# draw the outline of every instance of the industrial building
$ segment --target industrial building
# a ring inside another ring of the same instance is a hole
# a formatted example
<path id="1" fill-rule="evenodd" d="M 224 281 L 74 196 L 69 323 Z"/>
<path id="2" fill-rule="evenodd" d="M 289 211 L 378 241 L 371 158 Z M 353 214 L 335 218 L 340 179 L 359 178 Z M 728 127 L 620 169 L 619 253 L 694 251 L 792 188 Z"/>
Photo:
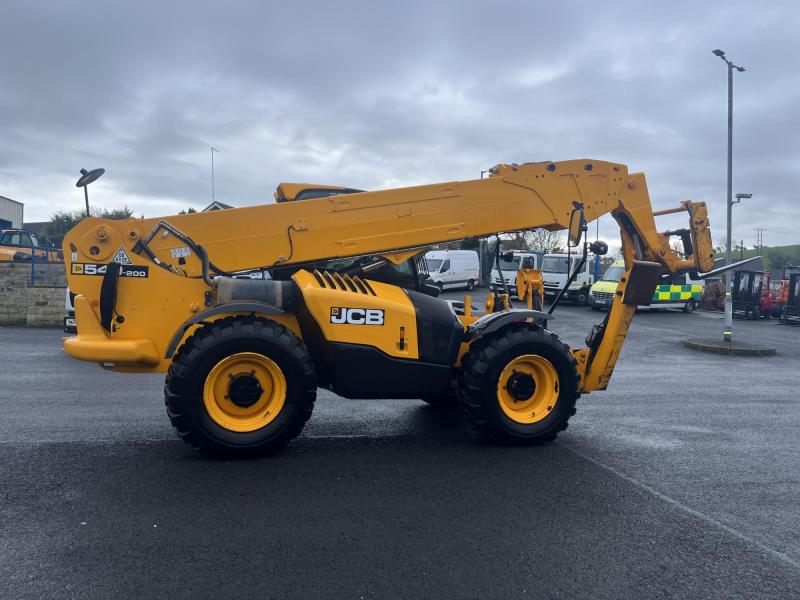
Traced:
<path id="1" fill-rule="evenodd" d="M 21 228 L 23 223 L 23 213 L 24 207 L 23 203 L 14 200 L 0 195 L 0 229 L 13 228 Z"/>

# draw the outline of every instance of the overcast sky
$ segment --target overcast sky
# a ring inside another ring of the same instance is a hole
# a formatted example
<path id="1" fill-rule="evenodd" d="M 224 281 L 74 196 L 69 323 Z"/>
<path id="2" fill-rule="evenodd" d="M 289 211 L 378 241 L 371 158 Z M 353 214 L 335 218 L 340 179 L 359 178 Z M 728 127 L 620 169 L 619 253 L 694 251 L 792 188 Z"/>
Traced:
<path id="1" fill-rule="evenodd" d="M 420 2 L 111 2 L 43 2 L 3 0 L 0 47 L 0 194 L 25 202 L 26 221 L 45 220 L 56 210 L 81 208 L 84 199 L 74 184 L 80 168 L 105 167 L 108 173 L 90 189 L 93 203 L 110 209 L 126 205 L 146 216 L 169 214 L 190 206 L 200 209 L 211 201 L 209 145 L 216 145 L 216 199 L 237 206 L 268 202 L 280 180 L 331 183 L 369 189 L 473 178 L 495 163 L 590 158 L 621 162 L 646 173 L 655 208 L 667 208 L 686 198 L 709 202 L 715 241 L 724 239 L 726 144 L 726 67 L 710 50 L 721 48 L 748 71 L 735 75 L 734 191 L 752 192 L 755 199 L 735 208 L 735 237 L 753 245 L 756 227 L 765 227 L 765 244 L 800 243 L 797 193 L 800 188 L 800 5 L 796 2 Z M 668 217 L 664 228 L 684 222 Z M 604 219 L 600 235 L 613 231 Z"/>

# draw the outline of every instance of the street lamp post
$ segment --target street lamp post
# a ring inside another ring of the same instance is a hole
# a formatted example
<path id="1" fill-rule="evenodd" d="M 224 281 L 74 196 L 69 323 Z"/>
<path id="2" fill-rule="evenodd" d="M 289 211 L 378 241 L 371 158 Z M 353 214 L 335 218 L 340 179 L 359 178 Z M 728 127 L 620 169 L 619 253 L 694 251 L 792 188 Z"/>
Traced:
<path id="1" fill-rule="evenodd" d="M 214 169 L 214 154 L 215 152 L 219 153 L 221 151 L 216 148 L 210 145 L 211 161 L 211 172 L 212 194 L 212 204 L 215 200 L 215 190 Z"/>
<path id="2" fill-rule="evenodd" d="M 735 69 L 739 72 L 745 72 L 744 68 L 736 65 L 727 59 L 724 51 L 717 49 L 711 52 L 726 63 L 728 70 L 728 133 L 727 176 L 727 225 L 726 248 L 726 266 L 731 265 L 731 239 L 732 217 L 732 137 L 733 115 L 733 70 Z M 728 270 L 725 274 L 726 291 L 725 300 L 725 317 L 724 340 L 728 342 L 732 341 L 732 272 Z"/>

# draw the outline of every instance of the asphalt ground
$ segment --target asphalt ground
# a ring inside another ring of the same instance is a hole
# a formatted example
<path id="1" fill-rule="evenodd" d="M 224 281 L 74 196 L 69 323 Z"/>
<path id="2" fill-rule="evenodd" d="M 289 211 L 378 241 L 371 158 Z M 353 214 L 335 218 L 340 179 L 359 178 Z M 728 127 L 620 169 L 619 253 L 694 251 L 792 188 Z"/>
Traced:
<path id="1" fill-rule="evenodd" d="M 638 313 L 608 391 L 583 396 L 568 429 L 551 446 L 528 448 L 498 448 L 475 443 L 457 416 L 439 412 L 418 401 L 348 401 L 323 390 L 304 433 L 281 456 L 249 461 L 211 461 L 200 456 L 174 437 L 164 413 L 161 376 L 113 374 L 63 355 L 59 330 L 0 329 L 0 598 L 212 598 L 235 597 L 276 598 L 799 598 L 800 582 L 800 329 L 767 322 L 735 321 L 734 336 L 777 346 L 777 357 L 713 356 L 681 347 L 681 338 L 722 335 L 720 314 Z M 550 326 L 576 346 L 602 314 L 565 305 Z"/>

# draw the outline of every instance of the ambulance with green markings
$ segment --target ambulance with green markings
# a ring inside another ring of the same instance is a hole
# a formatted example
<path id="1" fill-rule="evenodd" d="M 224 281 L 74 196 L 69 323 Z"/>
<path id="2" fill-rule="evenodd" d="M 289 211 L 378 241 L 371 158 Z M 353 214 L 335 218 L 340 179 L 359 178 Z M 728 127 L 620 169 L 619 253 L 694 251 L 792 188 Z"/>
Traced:
<path id="1" fill-rule="evenodd" d="M 700 302 L 703 290 L 703 280 L 693 280 L 689 274 L 673 275 L 668 274 L 662 276 L 655 290 L 650 306 L 641 308 L 661 309 L 678 308 L 688 313 L 693 312 Z M 615 261 L 598 281 L 591 286 L 589 296 L 589 304 L 595 311 L 610 307 L 620 279 L 625 273 L 624 261 Z"/>

